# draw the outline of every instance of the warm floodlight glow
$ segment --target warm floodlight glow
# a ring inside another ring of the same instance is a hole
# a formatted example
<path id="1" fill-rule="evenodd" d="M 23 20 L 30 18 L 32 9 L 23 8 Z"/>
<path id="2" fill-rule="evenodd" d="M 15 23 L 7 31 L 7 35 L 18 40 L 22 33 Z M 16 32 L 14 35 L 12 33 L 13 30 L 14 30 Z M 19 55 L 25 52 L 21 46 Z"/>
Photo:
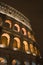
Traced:
<path id="1" fill-rule="evenodd" d="M 37 49 L 38 48 L 34 47 L 35 51 L 36 56 L 38 53 Z"/>
<path id="2" fill-rule="evenodd" d="M 28 54 L 30 54 L 29 45 L 28 47 L 28 42 L 27 41 L 23 41 L 25 52 Z"/>
<path id="3" fill-rule="evenodd" d="M 19 61 L 14 59 L 12 62 L 12 65 L 17 65 L 15 64 L 20 65 L 20 62 Z"/>
<path id="4" fill-rule="evenodd" d="M 34 53 L 34 49 L 33 44 L 30 44 L 30 48 L 32 55 Z"/>
<path id="5" fill-rule="evenodd" d="M 12 63 L 12 65 L 16 65 L 16 60 L 13 60 Z"/>
<path id="6" fill-rule="evenodd" d="M 10 20 L 6 20 L 4 21 L 10 25 L 10 29 L 12 26 L 12 24 Z"/>
<path id="7" fill-rule="evenodd" d="M 36 41 L 34 35 L 31 36 L 31 37 L 33 41 Z"/>
<path id="8" fill-rule="evenodd" d="M 26 29 L 24 28 L 22 28 L 23 34 L 26 35 L 27 33 L 26 34 Z"/>
<path id="9" fill-rule="evenodd" d="M 14 24 L 14 27 L 18 30 L 16 31 L 20 32 L 20 26 L 18 24 Z M 14 30 L 15 30 L 15 29 L 14 28 Z"/>
<path id="10" fill-rule="evenodd" d="M 25 47 L 25 51 L 28 51 L 28 42 L 27 41 L 23 41 L 24 47 Z"/>
<path id="11" fill-rule="evenodd" d="M 10 38 L 9 34 L 5 33 L 3 33 L 2 36 L 3 38 L 3 36 L 7 38 L 8 42 L 7 44 L 8 46 L 10 42 Z M 3 43 L 4 43 L 4 42 L 3 41 Z"/>
<path id="12" fill-rule="evenodd" d="M 31 38 L 31 34 L 32 33 L 28 32 L 28 38 Z"/>
<path id="13" fill-rule="evenodd" d="M 6 64 L 7 65 L 7 60 L 3 58 L 0 57 L 0 65 L 5 65 Z"/>
<path id="14" fill-rule="evenodd" d="M 13 49 L 16 50 L 20 48 L 20 39 L 17 37 L 14 38 Z"/>

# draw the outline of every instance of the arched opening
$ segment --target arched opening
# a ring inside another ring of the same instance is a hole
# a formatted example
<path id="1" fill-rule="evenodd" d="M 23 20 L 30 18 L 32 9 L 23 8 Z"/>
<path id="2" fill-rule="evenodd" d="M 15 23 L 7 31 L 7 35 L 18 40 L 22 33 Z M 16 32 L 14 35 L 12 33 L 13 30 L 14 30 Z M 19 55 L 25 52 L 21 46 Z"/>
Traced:
<path id="1" fill-rule="evenodd" d="M 1 40 L 0 47 L 5 47 L 9 46 L 10 41 L 10 37 L 9 34 L 5 33 L 3 33 L 1 37 Z"/>
<path id="2" fill-rule="evenodd" d="M 12 62 L 12 65 L 20 65 L 20 62 L 19 61 L 14 59 Z"/>
<path id="3" fill-rule="evenodd" d="M 5 20 L 6 26 L 8 26 L 10 29 L 12 26 L 11 20 Z"/>
<path id="4" fill-rule="evenodd" d="M 24 35 L 28 34 L 26 32 L 26 29 L 24 28 L 22 28 L 22 34 Z"/>
<path id="5" fill-rule="evenodd" d="M 31 40 L 36 41 L 34 35 L 30 34 L 32 33 L 28 31 L 28 38 L 33 39 Z"/>
<path id="6" fill-rule="evenodd" d="M 23 48 L 28 55 L 30 52 L 29 46 L 27 41 L 23 41 L 23 45 L 24 44 Z"/>
<path id="7" fill-rule="evenodd" d="M 36 56 L 38 53 L 37 49 L 38 48 L 34 47 L 35 51 Z"/>
<path id="8" fill-rule="evenodd" d="M 7 60 L 1 57 L 0 58 L 0 65 L 7 65 Z"/>
<path id="9" fill-rule="evenodd" d="M 28 38 L 31 38 L 31 34 L 28 30 Z"/>
<path id="10" fill-rule="evenodd" d="M 36 55 L 35 52 L 33 44 L 30 44 L 30 49 L 31 53 L 35 56 Z"/>
<path id="11" fill-rule="evenodd" d="M 18 24 L 14 24 L 14 30 L 18 32 L 20 32 L 20 26 Z"/>
<path id="12" fill-rule="evenodd" d="M 34 41 L 36 41 L 34 35 L 31 35 L 31 39 Z"/>
<path id="13" fill-rule="evenodd" d="M 13 49 L 16 50 L 20 49 L 20 39 L 17 37 L 15 37 L 13 43 Z"/>

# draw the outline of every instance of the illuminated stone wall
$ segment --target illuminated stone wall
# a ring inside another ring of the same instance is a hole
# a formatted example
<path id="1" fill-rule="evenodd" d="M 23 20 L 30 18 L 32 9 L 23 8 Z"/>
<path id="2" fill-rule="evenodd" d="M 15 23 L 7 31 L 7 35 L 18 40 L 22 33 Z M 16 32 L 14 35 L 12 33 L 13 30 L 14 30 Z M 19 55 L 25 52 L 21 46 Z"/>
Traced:
<path id="1" fill-rule="evenodd" d="M 33 31 L 31 27 L 30 22 L 26 17 L 15 9 L 7 5 L 0 3 L 0 30 L 1 28 L 0 37 L 0 65 L 23 65 L 21 64 L 26 65 L 40 65 L 39 62 L 41 54 L 40 55 L 40 50 L 38 44 L 35 39 Z"/>

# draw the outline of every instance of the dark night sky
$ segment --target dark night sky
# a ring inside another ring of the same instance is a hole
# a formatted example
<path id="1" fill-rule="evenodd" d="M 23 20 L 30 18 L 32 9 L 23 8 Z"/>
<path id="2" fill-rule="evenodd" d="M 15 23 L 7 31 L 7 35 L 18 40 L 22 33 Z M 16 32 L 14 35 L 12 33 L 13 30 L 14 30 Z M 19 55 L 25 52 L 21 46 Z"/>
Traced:
<path id="1" fill-rule="evenodd" d="M 32 28 L 35 33 L 36 38 L 38 43 L 40 46 L 42 53 L 43 56 L 43 1 L 41 0 L 0 0 L 15 8 L 22 13 L 27 17 L 31 20 L 30 21 Z"/>

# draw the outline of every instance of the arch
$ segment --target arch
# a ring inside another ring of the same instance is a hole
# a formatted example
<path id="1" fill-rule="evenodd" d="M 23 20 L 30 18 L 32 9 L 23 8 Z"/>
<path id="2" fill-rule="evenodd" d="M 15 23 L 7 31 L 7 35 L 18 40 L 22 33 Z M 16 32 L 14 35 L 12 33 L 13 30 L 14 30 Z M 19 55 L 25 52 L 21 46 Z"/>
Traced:
<path id="1" fill-rule="evenodd" d="M 35 41 L 36 41 L 34 35 L 31 35 L 32 40 Z"/>
<path id="2" fill-rule="evenodd" d="M 34 48 L 33 44 L 30 44 L 30 49 L 32 54 L 34 54 Z"/>
<path id="3" fill-rule="evenodd" d="M 12 62 L 12 65 L 20 65 L 20 62 L 19 61 L 14 59 Z"/>
<path id="4" fill-rule="evenodd" d="M 0 65 L 7 65 L 7 60 L 4 58 L 0 57 Z"/>
<path id="5" fill-rule="evenodd" d="M 35 51 L 36 56 L 38 53 L 37 49 L 38 48 L 34 47 Z"/>
<path id="6" fill-rule="evenodd" d="M 30 34 L 32 33 L 28 31 L 28 38 L 30 38 L 34 41 L 36 41 L 34 35 Z"/>
<path id="7" fill-rule="evenodd" d="M 30 54 L 30 50 L 28 44 L 28 42 L 27 41 L 23 41 L 24 47 L 25 52 L 28 54 Z"/>
<path id="8" fill-rule="evenodd" d="M 27 33 L 26 34 L 26 29 L 24 28 L 22 28 L 23 34 L 26 35 Z"/>
<path id="9" fill-rule="evenodd" d="M 16 65 L 16 61 L 15 58 L 12 62 L 12 65 Z"/>
<path id="10" fill-rule="evenodd" d="M 2 40 L 1 44 L 2 43 L 0 46 L 3 47 L 8 46 L 10 42 L 10 38 L 9 34 L 5 33 L 3 33 L 1 37 L 1 42 Z"/>
<path id="11" fill-rule="evenodd" d="M 15 29 L 14 30 L 16 29 L 17 32 L 20 32 L 20 26 L 18 24 L 14 24 Z"/>
<path id="12" fill-rule="evenodd" d="M 27 41 L 23 41 L 24 47 L 25 47 L 25 51 L 28 51 L 28 42 Z"/>
<path id="13" fill-rule="evenodd" d="M 11 29 L 12 25 L 11 20 L 5 20 L 5 23 L 8 23 L 10 26 Z"/>
<path id="14" fill-rule="evenodd" d="M 28 30 L 28 38 L 31 38 L 31 34 Z"/>
<path id="15" fill-rule="evenodd" d="M 13 46 L 14 50 L 21 48 L 20 47 L 20 39 L 17 37 L 14 38 Z"/>

